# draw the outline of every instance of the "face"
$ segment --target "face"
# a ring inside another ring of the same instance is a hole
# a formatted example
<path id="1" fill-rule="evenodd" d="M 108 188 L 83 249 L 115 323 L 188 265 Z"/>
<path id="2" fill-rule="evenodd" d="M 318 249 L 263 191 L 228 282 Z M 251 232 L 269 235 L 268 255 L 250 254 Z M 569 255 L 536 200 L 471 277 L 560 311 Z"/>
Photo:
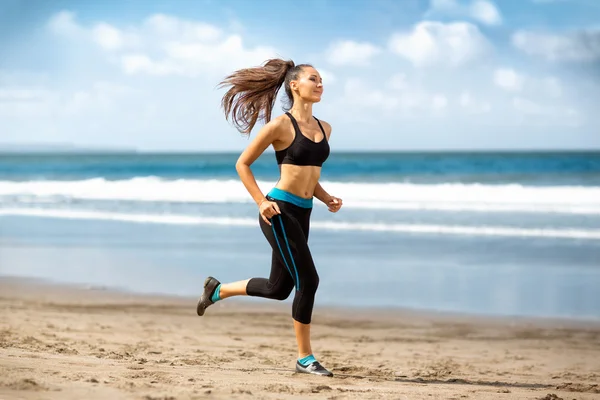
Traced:
<path id="1" fill-rule="evenodd" d="M 317 70 L 311 67 L 304 67 L 297 79 L 290 82 L 290 86 L 293 92 L 302 100 L 315 103 L 320 101 L 323 91 L 323 84 L 322 79 Z"/>

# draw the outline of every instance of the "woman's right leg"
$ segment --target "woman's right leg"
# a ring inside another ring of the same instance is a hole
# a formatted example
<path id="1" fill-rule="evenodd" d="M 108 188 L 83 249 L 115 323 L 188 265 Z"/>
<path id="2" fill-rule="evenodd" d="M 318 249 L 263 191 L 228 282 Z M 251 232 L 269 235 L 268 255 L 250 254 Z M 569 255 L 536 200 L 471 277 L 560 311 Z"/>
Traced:
<path id="1" fill-rule="evenodd" d="M 294 282 L 292 277 L 288 271 L 281 258 L 277 252 L 273 251 L 272 254 L 271 269 L 270 274 L 268 279 L 260 277 L 256 277 L 252 278 L 247 281 L 246 292 L 248 296 L 261 297 L 281 301 L 287 299 L 291 293 L 294 287 Z"/>
<path id="2" fill-rule="evenodd" d="M 294 281 L 278 252 L 272 251 L 271 273 L 268 279 L 259 277 L 228 283 L 221 284 L 218 280 L 212 277 L 207 278 L 204 285 L 204 291 L 197 305 L 197 311 L 198 315 L 202 316 L 208 307 L 218 301 L 229 297 L 238 296 L 251 296 L 260 297 L 277 300 L 284 300 L 288 298 L 294 287 Z"/>
<path id="3" fill-rule="evenodd" d="M 219 298 L 223 299 L 235 296 L 243 296 L 247 295 L 247 285 L 250 279 L 239 281 L 219 285 Z"/>
<path id="4" fill-rule="evenodd" d="M 286 268 L 275 252 L 272 253 L 271 271 L 268 279 L 259 277 L 219 285 L 219 295 L 220 299 L 236 296 L 242 296 L 246 295 L 277 300 L 284 300 L 288 298 L 294 286 L 293 280 L 287 271 Z"/>

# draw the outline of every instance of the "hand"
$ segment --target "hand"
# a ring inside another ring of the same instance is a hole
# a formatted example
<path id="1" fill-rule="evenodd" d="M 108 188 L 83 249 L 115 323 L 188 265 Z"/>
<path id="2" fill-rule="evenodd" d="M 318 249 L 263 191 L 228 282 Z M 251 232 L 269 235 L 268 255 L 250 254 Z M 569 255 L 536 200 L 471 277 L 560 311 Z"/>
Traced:
<path id="1" fill-rule="evenodd" d="M 342 206 L 342 199 L 332 196 L 330 196 L 326 203 L 327 206 L 329 211 L 334 213 L 338 211 Z"/>
<path id="2" fill-rule="evenodd" d="M 259 212 L 263 220 L 269 225 L 271 225 L 270 220 L 274 215 L 281 214 L 280 210 L 276 202 L 269 201 L 265 199 L 259 205 Z"/>

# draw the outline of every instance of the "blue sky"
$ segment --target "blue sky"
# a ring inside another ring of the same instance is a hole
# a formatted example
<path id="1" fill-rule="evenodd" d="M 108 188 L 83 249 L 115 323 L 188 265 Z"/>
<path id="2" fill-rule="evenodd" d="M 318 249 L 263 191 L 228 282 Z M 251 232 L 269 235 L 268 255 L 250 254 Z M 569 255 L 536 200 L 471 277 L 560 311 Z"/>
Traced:
<path id="1" fill-rule="evenodd" d="M 269 57 L 277 56 L 314 64 L 324 77 L 325 91 L 322 102 L 314 107 L 315 114 L 333 125 L 332 147 L 339 150 L 397 150 L 599 149 L 600 139 L 600 0 L 354 0 L 260 1 L 260 7 L 248 1 L 207 0 L 191 1 L 43 1 L 5 0 L 0 3 L 0 143 L 67 143 L 89 147 L 121 147 L 152 151 L 240 151 L 249 143 L 225 119 L 219 105 L 223 91 L 215 88 L 220 79 L 237 68 L 259 65 Z M 282 113 L 279 102 L 275 115 Z"/>

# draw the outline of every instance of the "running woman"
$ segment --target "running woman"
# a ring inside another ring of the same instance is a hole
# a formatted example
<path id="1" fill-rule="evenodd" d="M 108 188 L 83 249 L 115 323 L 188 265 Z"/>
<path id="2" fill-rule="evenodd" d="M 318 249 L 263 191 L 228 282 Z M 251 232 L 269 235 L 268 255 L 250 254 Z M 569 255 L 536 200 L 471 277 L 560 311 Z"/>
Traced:
<path id="1" fill-rule="evenodd" d="M 220 85 L 230 87 L 222 99 L 222 106 L 227 120 L 231 119 L 239 132 L 249 135 L 257 121 L 261 119 L 266 123 L 240 156 L 236 164 L 236 169 L 245 187 L 258 206 L 260 228 L 272 248 L 272 260 L 269 278 L 258 277 L 230 283 L 222 283 L 210 276 L 204 281 L 204 290 L 197 305 L 197 315 L 202 316 L 210 305 L 233 296 L 252 296 L 285 301 L 294 290 L 292 316 L 298 349 L 298 357 L 295 368 L 297 372 L 328 376 L 334 376 L 315 359 L 311 346 L 310 327 L 315 296 L 319 283 L 319 277 L 308 244 L 310 218 L 313 205 L 313 197 L 326 204 L 330 212 L 338 212 L 342 205 L 342 200 L 329 194 L 319 183 L 321 168 L 330 153 L 329 141 L 332 129 L 328 123 L 313 116 L 313 104 L 320 102 L 323 91 L 322 77 L 315 68 L 307 64 L 295 65 L 293 61 L 270 59 L 261 66 L 239 70 L 228 76 Z M 269 146 L 273 146 L 281 177 L 274 187 L 265 195 L 261 191 L 250 168 L 253 163 Z M 278 92 L 283 85 L 287 99 L 287 111 L 278 117 L 270 119 Z"/>

